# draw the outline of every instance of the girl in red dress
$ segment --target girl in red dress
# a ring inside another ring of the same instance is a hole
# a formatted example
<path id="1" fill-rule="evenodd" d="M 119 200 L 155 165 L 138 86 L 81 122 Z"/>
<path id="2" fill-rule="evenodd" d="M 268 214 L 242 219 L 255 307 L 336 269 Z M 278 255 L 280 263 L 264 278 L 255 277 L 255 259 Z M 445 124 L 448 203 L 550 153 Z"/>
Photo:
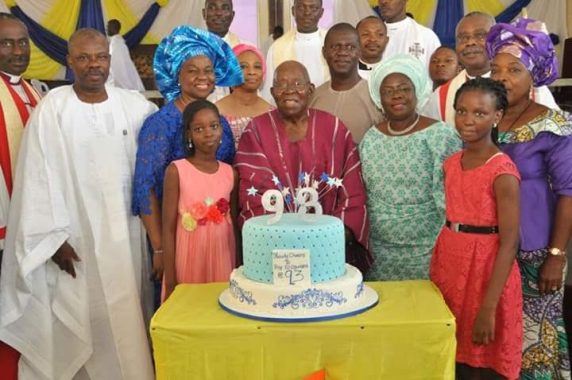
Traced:
<path id="1" fill-rule="evenodd" d="M 444 163 L 445 181 L 446 213 L 447 221 L 436 242 L 430 269 L 430 277 L 440 289 L 446 302 L 455 316 L 457 325 L 457 379 L 516 379 L 519 375 L 521 364 L 522 338 L 522 298 L 520 274 L 515 258 L 518 247 L 519 225 L 519 175 L 515 165 L 508 156 L 502 153 L 496 143 L 497 134 L 496 126 L 502 117 L 507 105 L 506 91 L 500 83 L 484 77 L 466 82 L 457 92 L 454 104 L 456 112 L 455 121 L 456 127 L 464 143 L 464 149 L 448 158 Z"/>

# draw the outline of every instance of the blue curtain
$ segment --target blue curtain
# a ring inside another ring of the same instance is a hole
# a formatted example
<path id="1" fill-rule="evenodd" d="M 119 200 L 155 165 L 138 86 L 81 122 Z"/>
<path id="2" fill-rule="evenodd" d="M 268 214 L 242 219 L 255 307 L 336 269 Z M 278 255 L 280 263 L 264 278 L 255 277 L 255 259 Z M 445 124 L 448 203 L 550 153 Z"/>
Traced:
<path id="1" fill-rule="evenodd" d="M 496 17 L 496 22 L 509 23 L 521 12 L 522 8 L 526 7 L 532 0 L 517 0 L 498 15 Z"/>
<path id="2" fill-rule="evenodd" d="M 66 65 L 67 45 L 67 41 L 50 32 L 25 14 L 20 8 L 19 6 L 15 6 L 9 9 L 13 15 L 17 17 L 27 26 L 31 40 L 47 55 L 52 59 L 61 64 Z"/>
<path id="3" fill-rule="evenodd" d="M 437 5 L 435 21 L 433 27 L 434 32 L 438 35 L 442 45 L 453 47 L 455 46 L 455 30 L 457 24 L 464 14 L 463 0 L 439 0 Z"/>
<path id="4" fill-rule="evenodd" d="M 77 25 L 76 30 L 82 28 L 92 28 L 98 30 L 104 34 L 106 34 L 102 8 L 100 0 L 81 0 L 81 6 Z"/>
<path id="5" fill-rule="evenodd" d="M 131 48 L 137 45 L 144 37 L 148 32 L 155 20 L 158 14 L 160 9 L 160 5 L 156 3 L 153 3 L 143 16 L 136 26 L 124 35 L 124 38 L 128 47 Z"/>

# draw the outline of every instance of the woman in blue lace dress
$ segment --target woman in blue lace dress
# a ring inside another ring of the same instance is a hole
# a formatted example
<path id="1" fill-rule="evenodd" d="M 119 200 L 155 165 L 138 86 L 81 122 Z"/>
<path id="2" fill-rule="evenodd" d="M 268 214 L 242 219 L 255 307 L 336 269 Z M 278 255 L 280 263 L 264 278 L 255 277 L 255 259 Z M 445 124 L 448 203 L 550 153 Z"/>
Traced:
<path id="1" fill-rule="evenodd" d="M 162 275 L 161 203 L 163 191 L 163 182 L 166 169 L 171 162 L 186 156 L 185 144 L 182 131 L 182 112 L 189 103 L 206 98 L 213 91 L 215 84 L 219 86 L 236 86 L 243 83 L 242 71 L 236 58 L 230 47 L 222 39 L 206 31 L 185 25 L 175 28 L 159 45 L 154 57 L 154 68 L 157 86 L 168 103 L 161 109 L 147 118 L 139 135 L 133 188 L 132 205 L 132 214 L 140 216 L 147 232 L 153 252 L 153 271 L 156 279 L 161 279 Z M 235 150 L 232 132 L 226 120 L 221 118 L 223 129 L 222 141 L 217 153 L 217 159 L 231 164 L 234 158 Z"/>

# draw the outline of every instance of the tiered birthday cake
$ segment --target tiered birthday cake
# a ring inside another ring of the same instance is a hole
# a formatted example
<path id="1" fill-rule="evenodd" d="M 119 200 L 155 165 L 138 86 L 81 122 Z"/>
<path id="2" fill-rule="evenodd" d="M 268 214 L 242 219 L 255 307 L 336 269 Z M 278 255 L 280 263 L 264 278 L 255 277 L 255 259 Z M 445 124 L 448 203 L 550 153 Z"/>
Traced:
<path id="1" fill-rule="evenodd" d="M 377 293 L 363 283 L 362 275 L 358 269 L 345 263 L 345 249 L 344 226 L 340 219 L 331 216 L 298 214 L 283 214 L 276 224 L 268 224 L 273 215 L 266 215 L 252 218 L 246 222 L 242 230 L 244 265 L 233 271 L 230 277 L 230 287 L 221 294 L 219 301 L 222 307 L 228 311 L 242 316 L 259 319 L 290 321 L 319 320 L 339 318 L 359 313 L 375 305 L 378 300 Z"/>

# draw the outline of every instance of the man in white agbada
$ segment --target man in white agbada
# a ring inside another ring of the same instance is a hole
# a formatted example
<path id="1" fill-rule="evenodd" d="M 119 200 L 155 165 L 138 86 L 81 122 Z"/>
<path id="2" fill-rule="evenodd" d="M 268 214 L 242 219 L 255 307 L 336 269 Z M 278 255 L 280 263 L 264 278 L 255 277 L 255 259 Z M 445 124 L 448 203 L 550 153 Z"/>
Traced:
<path id="1" fill-rule="evenodd" d="M 124 39 L 119 33 L 121 29 L 121 23 L 115 19 L 111 19 L 107 25 L 107 32 L 109 36 L 109 42 L 111 58 L 111 62 L 110 73 L 108 81 L 117 87 L 134 90 L 142 92 L 145 91 L 144 85 L 130 56 L 129 51 Z"/>
<path id="2" fill-rule="evenodd" d="M 389 40 L 383 54 L 383 60 L 390 58 L 395 55 L 403 53 L 412 55 L 421 61 L 428 67 L 431 55 L 441 44 L 437 35 L 430 29 L 418 23 L 413 19 L 406 15 L 406 6 L 407 0 L 379 0 L 378 3 L 381 16 L 385 22 L 387 29 L 387 34 Z"/>
<path id="3" fill-rule="evenodd" d="M 153 370 L 140 296 L 144 258 L 140 221 L 130 213 L 130 196 L 138 130 L 146 116 L 155 111 L 155 107 L 137 93 L 105 85 L 109 70 L 110 59 L 107 40 L 103 34 L 93 29 L 80 29 L 70 38 L 68 63 L 75 75 L 75 83 L 51 91 L 36 108 L 28 123 L 21 148 L 8 225 L 8 232 L 0 282 L 0 339 L 20 352 L 19 379 L 114 379 L 153 379 Z"/>
<path id="4" fill-rule="evenodd" d="M 271 95 L 270 90 L 273 85 L 274 73 L 275 69 L 282 63 L 286 61 L 293 60 L 300 62 L 306 67 L 310 77 L 310 82 L 317 87 L 329 80 L 329 70 L 326 62 L 321 52 L 325 37 L 326 31 L 322 29 L 318 28 L 318 23 L 323 14 L 322 0 L 294 0 L 291 10 L 296 23 L 296 28 L 290 30 L 272 44 L 268 51 L 267 58 L 267 75 L 261 92 L 261 96 L 274 105 L 274 100 Z"/>
<path id="5" fill-rule="evenodd" d="M 494 17 L 482 12 L 471 12 L 464 16 L 456 26 L 456 43 L 455 47 L 460 64 L 465 68 L 451 80 L 435 89 L 421 111 L 422 115 L 438 120 L 442 120 L 451 126 L 454 126 L 455 111 L 453 105 L 456 92 L 465 82 L 478 76 L 483 77 L 490 77 L 490 61 L 485 48 L 487 34 L 495 22 Z M 533 88 L 532 99 L 538 103 L 554 109 L 559 109 L 549 89 L 545 86 Z"/>

